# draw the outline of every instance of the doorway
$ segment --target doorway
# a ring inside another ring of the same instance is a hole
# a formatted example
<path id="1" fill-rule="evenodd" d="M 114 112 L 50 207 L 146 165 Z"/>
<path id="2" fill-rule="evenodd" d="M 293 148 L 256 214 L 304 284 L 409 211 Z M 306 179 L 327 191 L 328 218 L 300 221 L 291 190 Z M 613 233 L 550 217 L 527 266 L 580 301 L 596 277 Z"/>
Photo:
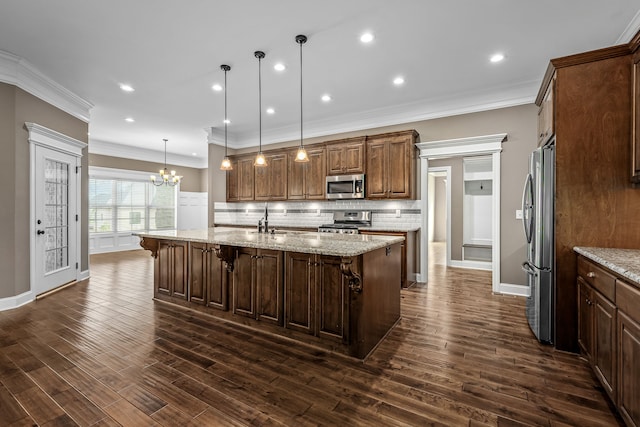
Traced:
<path id="1" fill-rule="evenodd" d="M 451 258 L 449 248 L 451 240 L 451 222 L 450 218 L 451 200 L 451 191 L 450 187 L 451 179 L 451 166 L 429 168 L 427 180 L 428 190 L 428 230 L 427 237 L 429 244 L 428 249 L 431 264 L 449 266 Z"/>

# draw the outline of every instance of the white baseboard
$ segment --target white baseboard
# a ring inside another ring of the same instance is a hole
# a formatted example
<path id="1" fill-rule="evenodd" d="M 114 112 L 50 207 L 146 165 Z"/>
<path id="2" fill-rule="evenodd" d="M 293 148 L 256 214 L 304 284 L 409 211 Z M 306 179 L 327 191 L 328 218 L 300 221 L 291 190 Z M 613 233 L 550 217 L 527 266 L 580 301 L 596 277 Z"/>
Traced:
<path id="1" fill-rule="evenodd" d="M 80 281 L 88 279 L 90 276 L 90 270 L 89 269 L 81 271 L 77 278 L 77 281 Z"/>
<path id="2" fill-rule="evenodd" d="M 529 297 L 530 295 L 530 289 L 528 286 L 515 284 L 500 283 L 499 288 L 499 292 L 502 294 L 512 295 L 516 296 Z"/>
<path id="3" fill-rule="evenodd" d="M 463 268 L 470 269 L 474 269 L 492 271 L 492 263 L 488 262 L 472 261 L 467 261 L 451 260 L 449 267 Z"/>
<path id="4" fill-rule="evenodd" d="M 416 273 L 415 276 L 415 282 L 426 283 L 428 278 L 427 279 L 427 275 L 423 276 L 422 274 L 418 273 Z"/>
<path id="5" fill-rule="evenodd" d="M 35 300 L 35 296 L 32 291 L 28 291 L 19 295 L 11 297 L 4 298 L 0 298 L 0 311 L 3 311 L 16 308 L 31 302 Z"/>

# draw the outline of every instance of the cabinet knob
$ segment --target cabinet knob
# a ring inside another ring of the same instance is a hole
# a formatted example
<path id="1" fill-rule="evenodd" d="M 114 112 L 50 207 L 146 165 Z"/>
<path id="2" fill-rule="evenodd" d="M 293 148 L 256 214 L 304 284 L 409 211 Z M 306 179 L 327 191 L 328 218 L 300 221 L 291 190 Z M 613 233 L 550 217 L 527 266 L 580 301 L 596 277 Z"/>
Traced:
<path id="1" fill-rule="evenodd" d="M 595 278 L 596 276 L 595 272 L 588 272 L 587 275 L 587 277 L 591 278 Z"/>

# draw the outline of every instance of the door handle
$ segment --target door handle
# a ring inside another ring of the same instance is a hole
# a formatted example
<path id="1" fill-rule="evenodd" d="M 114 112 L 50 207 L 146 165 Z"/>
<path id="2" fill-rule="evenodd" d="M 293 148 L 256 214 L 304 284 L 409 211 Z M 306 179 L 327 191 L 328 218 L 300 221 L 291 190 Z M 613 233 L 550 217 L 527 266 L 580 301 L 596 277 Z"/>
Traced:
<path id="1" fill-rule="evenodd" d="M 37 230 L 37 233 L 38 235 L 45 234 L 45 231 L 43 230 Z"/>

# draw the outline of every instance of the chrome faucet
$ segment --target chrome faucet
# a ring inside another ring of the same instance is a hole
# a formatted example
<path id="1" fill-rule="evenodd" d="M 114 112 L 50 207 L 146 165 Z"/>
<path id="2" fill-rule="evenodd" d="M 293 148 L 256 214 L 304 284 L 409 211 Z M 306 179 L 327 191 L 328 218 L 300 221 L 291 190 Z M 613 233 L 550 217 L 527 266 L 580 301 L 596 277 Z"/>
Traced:
<path id="1" fill-rule="evenodd" d="M 264 221 L 264 232 L 267 233 L 269 232 L 268 223 L 268 206 L 267 202 L 265 202 Z"/>

